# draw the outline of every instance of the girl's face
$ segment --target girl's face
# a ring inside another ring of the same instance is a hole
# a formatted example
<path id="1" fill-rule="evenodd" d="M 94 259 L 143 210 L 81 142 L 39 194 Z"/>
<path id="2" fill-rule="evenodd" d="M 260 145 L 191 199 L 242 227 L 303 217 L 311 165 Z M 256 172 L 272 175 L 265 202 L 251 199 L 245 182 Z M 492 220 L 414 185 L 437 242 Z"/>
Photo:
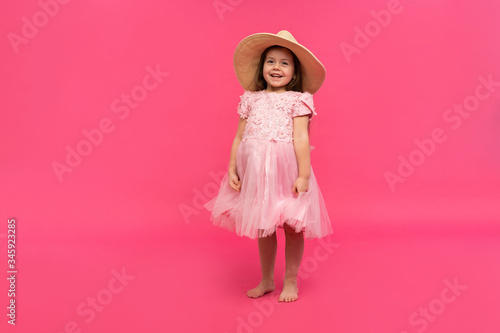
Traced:
<path id="1" fill-rule="evenodd" d="M 279 48 L 269 50 L 264 61 L 263 72 L 263 76 L 267 84 L 266 92 L 285 92 L 287 84 L 291 81 L 294 75 L 294 65 L 292 53 L 287 49 Z"/>

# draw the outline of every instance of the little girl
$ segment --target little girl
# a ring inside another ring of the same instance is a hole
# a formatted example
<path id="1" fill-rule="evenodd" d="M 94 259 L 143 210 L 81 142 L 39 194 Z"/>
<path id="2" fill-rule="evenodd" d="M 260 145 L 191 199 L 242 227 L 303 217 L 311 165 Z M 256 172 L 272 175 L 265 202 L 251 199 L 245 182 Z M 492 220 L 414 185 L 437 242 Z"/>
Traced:
<path id="1" fill-rule="evenodd" d="M 297 276 L 304 250 L 304 238 L 320 238 L 333 233 L 326 207 L 310 163 L 310 150 L 315 148 L 309 145 L 309 121 L 316 114 L 313 103 L 313 95 L 322 85 L 326 72 L 320 61 L 307 49 L 296 41 L 288 31 L 282 30 L 276 34 L 264 33 L 253 34 L 243 39 L 236 48 L 234 55 L 234 66 L 237 78 L 244 89 L 237 111 L 240 116 L 237 132 L 232 145 L 228 174 L 224 176 L 217 196 L 204 205 L 211 212 L 211 219 L 215 225 L 235 231 L 237 235 L 258 239 L 262 278 L 258 286 L 248 291 L 247 296 L 256 298 L 274 290 L 274 270 L 277 246 L 276 229 L 283 228 L 286 236 L 285 254 L 286 268 L 283 288 L 278 301 L 290 302 L 298 299 Z"/>

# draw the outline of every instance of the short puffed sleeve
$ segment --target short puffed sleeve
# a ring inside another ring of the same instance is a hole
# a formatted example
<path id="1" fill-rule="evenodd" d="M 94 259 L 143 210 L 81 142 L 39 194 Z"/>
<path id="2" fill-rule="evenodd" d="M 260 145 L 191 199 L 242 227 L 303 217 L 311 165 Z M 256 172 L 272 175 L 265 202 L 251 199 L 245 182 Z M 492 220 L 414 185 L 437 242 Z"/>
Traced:
<path id="1" fill-rule="evenodd" d="M 292 117 L 302 116 L 305 115 L 310 114 L 309 118 L 309 122 L 313 116 L 317 114 L 315 111 L 313 99 L 313 95 L 308 92 L 304 92 L 304 93 L 299 94 L 296 99 L 292 110 Z"/>
<path id="2" fill-rule="evenodd" d="M 248 118 L 249 114 L 250 104 L 250 91 L 245 91 L 240 97 L 240 101 L 237 109 L 237 113 L 241 116 L 240 117 L 245 119 Z"/>

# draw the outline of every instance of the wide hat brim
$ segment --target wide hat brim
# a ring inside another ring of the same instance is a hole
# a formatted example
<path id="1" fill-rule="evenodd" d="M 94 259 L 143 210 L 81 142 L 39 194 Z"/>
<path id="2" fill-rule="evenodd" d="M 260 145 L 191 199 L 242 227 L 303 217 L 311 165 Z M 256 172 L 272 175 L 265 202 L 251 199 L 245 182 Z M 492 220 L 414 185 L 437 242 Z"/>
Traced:
<path id="1" fill-rule="evenodd" d="M 297 42 L 293 36 L 287 30 L 282 30 L 276 34 L 268 33 L 259 33 L 248 36 L 241 41 L 236 47 L 233 58 L 234 67 L 237 78 L 242 87 L 246 90 L 255 91 L 257 87 L 255 80 L 255 74 L 258 68 L 260 57 L 263 51 L 268 47 L 273 45 L 277 45 L 285 47 L 291 50 L 297 57 L 301 63 L 302 85 L 303 90 L 313 94 L 319 90 L 324 81 L 326 74 L 326 70 L 320 61 L 306 48 Z"/>

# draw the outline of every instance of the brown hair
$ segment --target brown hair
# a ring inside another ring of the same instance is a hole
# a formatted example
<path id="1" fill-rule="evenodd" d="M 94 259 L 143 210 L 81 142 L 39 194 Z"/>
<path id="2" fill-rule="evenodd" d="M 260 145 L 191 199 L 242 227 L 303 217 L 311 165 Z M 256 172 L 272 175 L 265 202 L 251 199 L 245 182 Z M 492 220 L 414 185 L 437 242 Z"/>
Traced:
<path id="1" fill-rule="evenodd" d="M 302 75 L 301 66 L 300 62 L 296 56 L 292 51 L 285 47 L 278 45 L 274 45 L 267 48 L 263 51 L 261 56 L 259 62 L 254 78 L 256 85 L 256 91 L 263 90 L 267 88 L 267 83 L 263 76 L 263 69 L 265 60 L 268 52 L 273 49 L 278 48 L 282 48 L 288 50 L 292 55 L 293 60 L 294 64 L 294 73 L 296 78 L 291 80 L 286 87 L 286 91 L 291 90 L 301 92 L 303 92 L 302 87 Z M 310 136 L 310 122 L 308 122 L 308 136 Z"/>

